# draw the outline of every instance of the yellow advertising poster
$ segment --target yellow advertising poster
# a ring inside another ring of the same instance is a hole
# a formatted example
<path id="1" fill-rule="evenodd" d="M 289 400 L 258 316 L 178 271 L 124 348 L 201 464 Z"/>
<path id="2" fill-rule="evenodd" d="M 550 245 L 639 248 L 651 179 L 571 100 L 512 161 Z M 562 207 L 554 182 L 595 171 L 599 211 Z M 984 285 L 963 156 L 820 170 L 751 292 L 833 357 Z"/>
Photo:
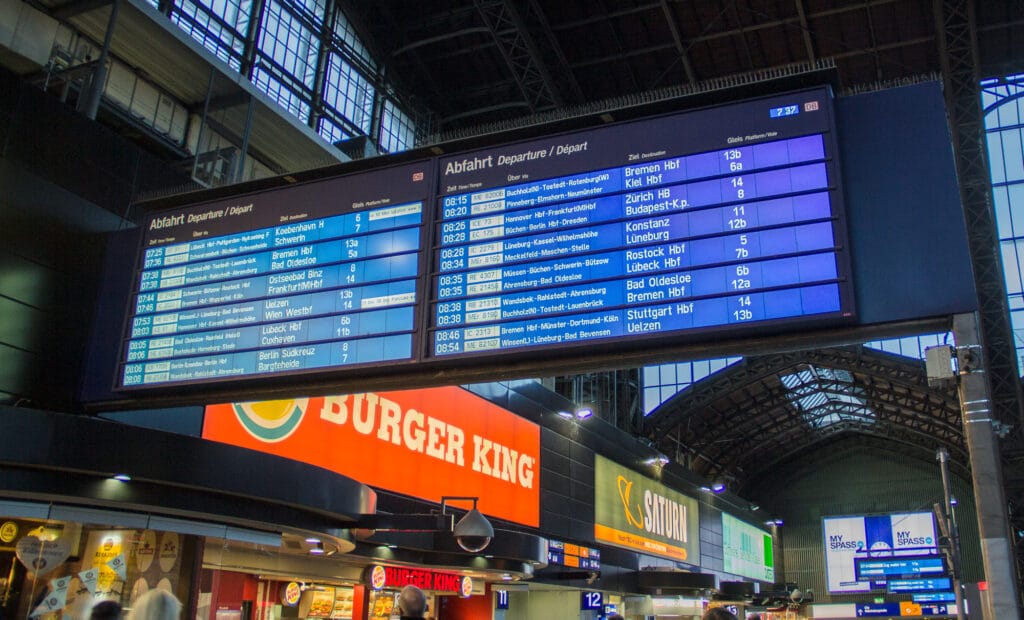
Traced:
<path id="1" fill-rule="evenodd" d="M 610 544 L 679 561 L 695 562 L 699 560 L 699 540 L 698 501 L 669 488 L 658 482 L 600 456 L 595 456 L 595 539 Z"/>

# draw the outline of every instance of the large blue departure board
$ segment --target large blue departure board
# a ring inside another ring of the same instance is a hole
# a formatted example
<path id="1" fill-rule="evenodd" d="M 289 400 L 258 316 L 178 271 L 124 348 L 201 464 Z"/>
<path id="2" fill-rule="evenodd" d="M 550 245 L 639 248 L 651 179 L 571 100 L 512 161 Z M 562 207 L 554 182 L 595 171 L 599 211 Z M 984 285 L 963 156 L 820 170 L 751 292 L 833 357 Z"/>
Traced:
<path id="1" fill-rule="evenodd" d="M 120 353 L 116 388 L 137 389 L 303 375 L 311 379 L 363 375 L 373 366 L 392 372 L 396 364 L 442 368 L 469 361 L 493 361 L 508 355 L 622 351 L 853 321 L 855 316 L 831 96 L 822 88 L 624 122 L 487 148 L 368 168 L 349 174 L 192 204 L 154 214 L 145 221 Z"/>
<path id="2" fill-rule="evenodd" d="M 434 221 L 430 355 L 438 357 L 483 354 L 626 339 L 634 345 L 647 340 L 810 321 L 844 321 L 854 316 L 830 93 L 825 88 L 649 119 L 442 158 L 437 163 L 441 189 Z"/>
<path id="3" fill-rule="evenodd" d="M 148 219 L 124 340 L 120 386 L 141 387 L 329 370 L 346 367 L 417 360 L 421 340 L 417 326 L 423 269 L 421 260 L 425 218 L 432 201 L 432 162 L 428 161 L 347 176 L 195 206 Z"/>

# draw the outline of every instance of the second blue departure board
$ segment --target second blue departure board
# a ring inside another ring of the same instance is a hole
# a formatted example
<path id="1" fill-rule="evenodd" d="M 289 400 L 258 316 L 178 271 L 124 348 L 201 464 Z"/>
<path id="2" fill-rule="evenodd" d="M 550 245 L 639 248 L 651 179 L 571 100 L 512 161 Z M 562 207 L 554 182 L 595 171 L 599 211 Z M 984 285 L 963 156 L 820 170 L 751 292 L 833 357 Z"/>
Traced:
<path id="1" fill-rule="evenodd" d="M 197 206 L 151 218 L 144 235 L 144 247 L 124 347 L 120 383 L 122 387 L 143 387 L 308 372 L 419 359 L 418 308 L 421 298 L 423 222 L 432 196 L 430 162 L 420 162 Z"/>
<path id="2" fill-rule="evenodd" d="M 441 189 L 435 221 L 431 355 L 441 357 L 566 345 L 602 340 L 656 338 L 793 321 L 851 319 L 853 309 L 830 96 L 825 88 L 629 123 L 444 158 L 438 162 Z"/>

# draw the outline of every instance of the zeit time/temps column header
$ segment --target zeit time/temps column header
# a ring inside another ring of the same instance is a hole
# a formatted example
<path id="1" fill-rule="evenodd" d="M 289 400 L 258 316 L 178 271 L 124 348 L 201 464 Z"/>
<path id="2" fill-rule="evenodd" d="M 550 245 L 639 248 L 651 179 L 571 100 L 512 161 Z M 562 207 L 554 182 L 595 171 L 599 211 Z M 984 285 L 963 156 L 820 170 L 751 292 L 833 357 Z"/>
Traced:
<path id="1" fill-rule="evenodd" d="M 635 121 L 356 173 L 156 214 L 146 222 L 121 350 L 118 388 L 139 388 L 340 371 L 358 367 L 431 362 L 593 345 L 634 347 L 644 343 L 795 324 L 850 320 L 854 312 L 831 99 L 825 88 Z"/>

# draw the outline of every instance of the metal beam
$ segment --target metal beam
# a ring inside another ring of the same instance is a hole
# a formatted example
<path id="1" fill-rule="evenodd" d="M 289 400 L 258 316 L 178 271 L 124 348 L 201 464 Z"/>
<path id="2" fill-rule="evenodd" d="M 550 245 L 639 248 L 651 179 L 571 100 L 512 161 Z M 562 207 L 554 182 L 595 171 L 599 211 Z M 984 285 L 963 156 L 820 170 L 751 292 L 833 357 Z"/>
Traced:
<path id="1" fill-rule="evenodd" d="M 525 26 L 512 0 L 475 0 L 474 3 L 484 22 L 490 30 L 508 67 L 530 107 L 531 113 L 562 106 L 561 97 L 553 87 L 550 75 L 543 63 L 534 41 Z"/>
<path id="2" fill-rule="evenodd" d="M 490 32 L 490 28 L 479 26 L 477 27 L 469 27 L 435 36 L 426 38 L 411 42 L 400 47 L 391 52 L 391 57 L 396 57 L 407 52 L 426 46 L 471 34 L 486 33 Z"/>
<path id="3" fill-rule="evenodd" d="M 796 9 L 798 14 L 799 22 L 805 47 L 808 57 L 808 61 L 812 63 L 816 61 L 816 56 L 813 43 L 810 32 L 809 23 L 806 16 L 803 0 L 795 0 Z"/>
<path id="4" fill-rule="evenodd" d="M 685 72 L 688 81 L 692 86 L 696 81 L 695 75 L 688 54 L 688 47 L 684 45 L 681 35 L 679 31 L 674 17 L 668 4 L 667 0 L 661 0 L 661 6 L 668 26 Z"/>

